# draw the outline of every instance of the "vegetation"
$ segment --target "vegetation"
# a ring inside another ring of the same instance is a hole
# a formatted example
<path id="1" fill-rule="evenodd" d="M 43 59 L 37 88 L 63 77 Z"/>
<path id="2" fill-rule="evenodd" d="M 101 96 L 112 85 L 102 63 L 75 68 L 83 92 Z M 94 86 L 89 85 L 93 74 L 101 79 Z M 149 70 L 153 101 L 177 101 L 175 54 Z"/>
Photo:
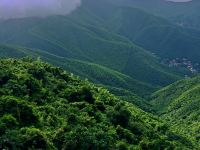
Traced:
<path id="1" fill-rule="evenodd" d="M 162 18 L 145 12 L 139 9 L 128 7 L 120 7 L 115 11 L 114 15 L 110 18 L 108 20 L 107 26 L 114 32 L 126 37 L 136 44 L 150 51 L 158 56 L 162 58 L 187 58 L 194 61 L 199 62 L 200 52 L 199 54 L 200 40 L 200 35 L 198 30 L 193 30 L 183 28 L 174 24 L 169 21 Z M 192 33 L 196 33 L 195 35 Z"/>
<path id="2" fill-rule="evenodd" d="M 118 3 L 118 5 L 126 6 L 130 7 L 138 8 L 147 12 L 163 18 L 165 18 L 174 23 L 175 23 L 180 26 L 185 28 L 189 28 L 198 29 L 194 32 L 198 32 L 200 26 L 199 15 L 199 10 L 200 2 L 197 0 L 193 0 L 187 3 L 176 3 L 163 0 L 142 1 L 138 0 L 133 0 L 135 1 L 130 0 L 126 0 L 126 2 L 125 2 L 122 0 L 118 0 L 117 2 L 114 0 L 108 0 L 114 4 Z"/>
<path id="3" fill-rule="evenodd" d="M 200 149 L 200 77 L 188 78 L 175 82 L 188 74 L 185 68 L 175 69 L 170 68 L 162 62 L 176 58 L 187 60 L 187 67 L 191 68 L 193 64 L 199 66 L 200 51 L 199 10 L 200 2 L 194 0 L 187 5 L 168 2 L 161 0 L 144 1 L 138 0 L 102 0 L 98 1 L 90 0 L 82 0 L 82 5 L 67 16 L 51 16 L 43 18 L 27 18 L 0 20 L 0 149 L 64 149 L 94 149 L 109 149 L 164 150 L 179 150 Z M 57 66 L 53 68 L 50 64 Z M 41 60 L 49 63 L 43 63 Z"/>
<path id="4" fill-rule="evenodd" d="M 68 16 L 55 16 L 44 18 L 36 18 L 14 19 L 0 22 L 0 43 L 8 45 L 14 45 L 14 47 L 24 47 L 30 51 L 32 50 L 42 57 L 49 62 L 62 67 L 74 73 L 90 80 L 96 83 L 106 85 L 105 73 L 114 76 L 120 86 L 123 80 L 124 89 L 132 92 L 142 97 L 146 96 L 150 92 L 155 91 L 160 87 L 170 84 L 175 81 L 179 80 L 184 73 L 177 73 L 160 64 L 160 59 L 151 54 L 155 53 L 157 56 L 175 58 L 181 58 L 186 57 L 195 62 L 199 62 L 200 52 L 199 54 L 200 41 L 198 37 L 200 34 L 195 29 L 194 31 L 177 26 L 164 19 L 138 9 L 133 8 L 130 6 L 138 6 L 134 2 L 128 7 L 118 2 L 112 0 L 96 2 L 89 0 L 84 0 L 81 7 Z M 51 58 L 57 56 L 57 60 L 61 59 L 67 63 L 61 63 Z M 149 90 L 140 91 L 135 87 L 144 87 Z M 88 68 L 88 70 L 72 69 L 77 67 L 80 68 Z M 113 82 L 111 81 L 105 86 L 113 86 Z M 97 71 L 103 72 L 100 78 Z M 135 86 L 131 83 L 139 84 L 139 86 Z M 119 77 L 119 73 L 124 75 Z M 115 84 L 114 87 L 120 88 Z M 76 67 L 70 67 L 71 64 Z M 109 68 L 109 73 L 107 72 Z"/>
<path id="5" fill-rule="evenodd" d="M 55 16 L 44 18 L 34 18 L 16 19 L 0 22 L 0 43 L 8 45 L 12 45 L 29 49 L 38 50 L 43 53 L 45 53 L 66 59 L 73 59 L 83 62 L 89 63 L 93 68 L 99 65 L 113 70 L 131 78 L 155 88 L 151 88 L 150 91 L 154 90 L 158 87 L 165 86 L 181 78 L 182 74 L 179 74 L 160 64 L 160 59 L 156 57 L 146 50 L 138 46 L 128 39 L 128 38 L 110 30 L 104 20 L 92 11 L 91 0 L 86 4 L 83 3 L 82 7 L 68 16 Z M 114 7 L 112 5 L 108 5 L 107 11 Z M 86 76 L 94 77 L 89 72 Z M 144 93 L 137 93 L 140 97 Z M 99 2 L 101 7 L 106 6 Z M 129 88 L 126 89 L 135 92 Z M 103 8 L 99 14 L 105 9 Z M 97 11 L 96 7 L 93 8 Z M 104 84 L 101 80 L 100 83 Z M 129 83 L 125 81 L 127 85 Z M 113 86 L 110 83 L 109 86 Z M 79 72 L 82 73 L 82 70 Z"/>
<path id="6" fill-rule="evenodd" d="M 155 91 L 160 87 L 158 86 L 154 86 L 137 80 L 127 75 L 117 71 L 98 64 L 88 62 L 75 59 L 72 59 L 60 57 L 43 51 L 19 47 L 7 46 L 3 45 L 5 46 L 0 46 L 0 57 L 5 58 L 13 57 L 15 58 L 19 58 L 27 56 L 34 58 L 40 57 L 41 59 L 46 61 L 57 66 L 59 66 L 74 73 L 75 74 L 81 76 L 83 79 L 86 78 L 90 81 L 97 83 L 95 84 L 100 84 L 107 87 L 108 86 L 114 88 L 123 88 L 123 89 L 131 91 L 132 93 L 136 93 L 140 96 L 146 96 Z"/>
<path id="7" fill-rule="evenodd" d="M 158 114 L 160 114 L 162 118 L 166 119 L 172 126 L 174 130 L 178 132 L 183 135 L 183 136 L 192 138 L 199 146 L 200 141 L 199 137 L 200 137 L 200 105 L 200 77 L 196 77 L 192 78 L 189 78 L 178 82 L 168 86 L 164 88 L 153 94 L 151 103 L 156 107 Z"/>
<path id="8" fill-rule="evenodd" d="M 157 118 L 145 112 L 131 104 L 120 100 L 103 88 L 95 86 L 87 81 L 81 80 L 69 73 L 63 70 L 41 62 L 40 60 L 34 61 L 26 58 L 21 60 L 11 59 L 4 59 L 0 60 L 0 133 L 0 149 L 159 149 L 191 149 L 195 146 L 188 140 L 171 131 L 165 123 Z"/>

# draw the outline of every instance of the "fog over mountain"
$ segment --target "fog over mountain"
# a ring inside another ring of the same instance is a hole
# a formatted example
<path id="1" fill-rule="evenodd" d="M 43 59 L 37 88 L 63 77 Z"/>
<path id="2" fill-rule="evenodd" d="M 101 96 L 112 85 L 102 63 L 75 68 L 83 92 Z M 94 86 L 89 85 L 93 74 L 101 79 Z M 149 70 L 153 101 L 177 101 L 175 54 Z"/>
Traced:
<path id="1" fill-rule="evenodd" d="M 19 18 L 35 16 L 42 17 L 52 15 L 65 15 L 69 13 L 75 9 L 81 4 L 81 0 L 0 0 L 0 18 L 5 18 L 3 19 L 12 18 Z"/>
<path id="2" fill-rule="evenodd" d="M 0 0 L 0 19 L 16 18 L 33 17 L 31 16 L 43 17 L 51 15 L 65 15 L 69 13 L 75 9 L 81 4 L 81 0 Z M 167 0 L 165 1 L 178 2 L 188 2 L 193 0 Z"/>

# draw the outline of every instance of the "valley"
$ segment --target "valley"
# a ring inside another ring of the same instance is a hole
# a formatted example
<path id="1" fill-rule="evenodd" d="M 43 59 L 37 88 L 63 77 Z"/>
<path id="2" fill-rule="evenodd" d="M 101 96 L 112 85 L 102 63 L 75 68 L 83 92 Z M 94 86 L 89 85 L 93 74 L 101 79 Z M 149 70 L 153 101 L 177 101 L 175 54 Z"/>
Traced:
<path id="1" fill-rule="evenodd" d="M 66 15 L 60 14 L 41 16 L 33 16 L 5 19 L 0 19 L 0 149 L 17 150 L 24 149 L 71 150 L 75 149 L 86 150 L 106 149 L 127 150 L 196 150 L 200 149 L 200 79 L 199 75 L 200 69 L 200 23 L 198 19 L 200 2 L 196 0 L 186 3 L 177 3 L 161 0 L 82 0 L 80 5 L 75 9 Z"/>

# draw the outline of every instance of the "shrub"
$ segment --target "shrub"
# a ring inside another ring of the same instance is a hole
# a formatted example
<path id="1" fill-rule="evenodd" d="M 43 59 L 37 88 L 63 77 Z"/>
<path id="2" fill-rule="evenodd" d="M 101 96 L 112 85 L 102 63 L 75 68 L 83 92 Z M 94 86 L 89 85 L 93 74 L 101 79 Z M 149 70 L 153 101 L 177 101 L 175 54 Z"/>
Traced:
<path id="1" fill-rule="evenodd" d="M 0 116 L 2 116 L 7 113 L 8 114 L 12 114 L 17 120 L 20 124 L 20 126 L 29 126 L 37 123 L 38 119 L 36 115 L 33 112 L 33 108 L 24 101 L 11 96 L 3 96 L 5 97 L 0 97 Z"/>
<path id="2" fill-rule="evenodd" d="M 13 129 L 17 127 L 19 123 L 17 122 L 16 118 L 11 115 L 8 114 L 4 114 L 6 115 L 2 115 L 4 116 L 0 118 L 0 135 L 4 134 L 7 129 Z"/>

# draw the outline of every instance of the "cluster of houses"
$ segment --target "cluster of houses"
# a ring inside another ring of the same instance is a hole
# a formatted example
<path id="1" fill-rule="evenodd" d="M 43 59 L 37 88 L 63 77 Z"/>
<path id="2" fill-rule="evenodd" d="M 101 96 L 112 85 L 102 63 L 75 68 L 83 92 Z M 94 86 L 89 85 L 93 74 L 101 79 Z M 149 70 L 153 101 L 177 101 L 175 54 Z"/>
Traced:
<path id="1" fill-rule="evenodd" d="M 180 67 L 188 69 L 190 71 L 191 71 L 192 74 L 195 74 L 200 72 L 200 64 L 198 63 L 194 63 L 186 58 L 177 58 L 175 59 L 171 59 L 173 60 L 168 59 L 164 60 L 163 63 L 168 65 L 170 67 Z"/>

